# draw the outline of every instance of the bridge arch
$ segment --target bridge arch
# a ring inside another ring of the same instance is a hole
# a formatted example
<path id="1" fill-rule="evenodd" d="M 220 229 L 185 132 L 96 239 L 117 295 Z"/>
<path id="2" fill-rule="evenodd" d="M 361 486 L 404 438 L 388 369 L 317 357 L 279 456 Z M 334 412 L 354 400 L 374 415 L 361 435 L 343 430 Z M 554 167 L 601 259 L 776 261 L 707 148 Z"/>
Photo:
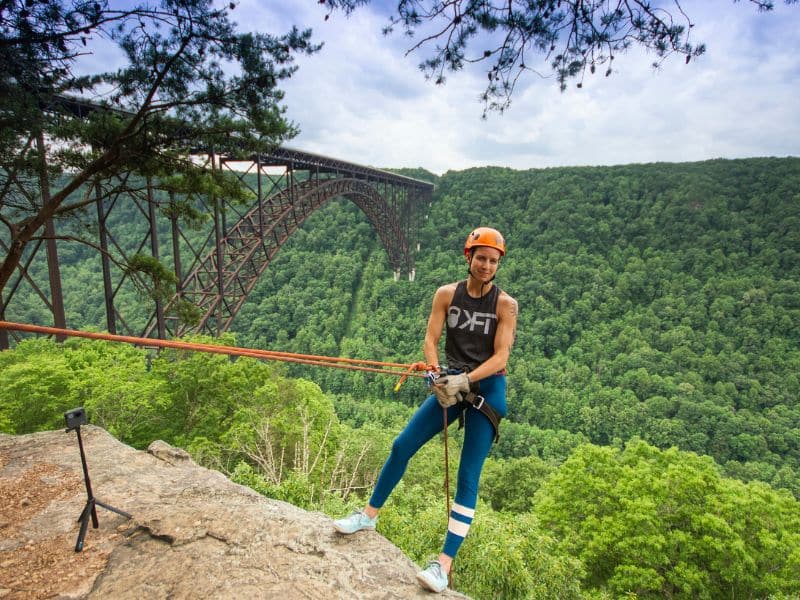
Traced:
<path id="1" fill-rule="evenodd" d="M 343 197 L 353 202 L 365 214 L 376 230 L 395 274 L 403 270 L 413 274 L 412 252 L 397 213 L 373 183 L 354 177 L 336 177 L 328 179 L 311 179 L 291 185 L 253 207 L 229 229 L 216 248 L 204 256 L 183 281 L 179 291 L 166 307 L 168 312 L 180 300 L 189 301 L 201 310 L 202 316 L 196 325 L 179 325 L 174 333 L 180 335 L 193 331 L 218 334 L 227 330 L 257 282 L 281 247 L 310 215 L 332 198 Z M 152 320 L 145 335 L 150 335 L 156 325 Z"/>

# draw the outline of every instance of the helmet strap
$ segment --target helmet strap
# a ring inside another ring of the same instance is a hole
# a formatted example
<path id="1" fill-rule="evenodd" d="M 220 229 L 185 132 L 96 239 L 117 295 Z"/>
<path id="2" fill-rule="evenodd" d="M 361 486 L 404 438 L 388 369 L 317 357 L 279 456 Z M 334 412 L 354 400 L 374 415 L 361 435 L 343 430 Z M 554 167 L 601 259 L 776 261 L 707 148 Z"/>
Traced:
<path id="1" fill-rule="evenodd" d="M 474 276 L 471 270 L 471 266 L 472 258 L 474 253 L 474 249 L 470 249 L 468 260 L 468 276 L 471 277 L 477 281 L 479 279 Z M 481 282 L 481 286 L 479 294 L 479 298 L 483 296 L 483 290 L 484 286 L 493 282 L 496 277 L 496 272 L 488 282 Z"/>

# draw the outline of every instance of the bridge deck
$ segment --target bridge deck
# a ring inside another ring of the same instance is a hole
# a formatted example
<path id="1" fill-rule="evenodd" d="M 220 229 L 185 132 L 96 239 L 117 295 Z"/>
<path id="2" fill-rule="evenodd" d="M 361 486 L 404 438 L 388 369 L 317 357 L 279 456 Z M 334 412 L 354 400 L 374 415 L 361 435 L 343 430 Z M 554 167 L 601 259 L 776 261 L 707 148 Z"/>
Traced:
<path id="1" fill-rule="evenodd" d="M 284 147 L 279 147 L 273 151 L 258 157 L 260 164 L 285 166 L 295 170 L 308 170 L 313 172 L 330 173 L 358 178 L 373 182 L 382 182 L 398 184 L 426 191 L 432 191 L 434 186 L 429 182 L 401 175 L 387 171 L 326 156 Z M 251 161 L 256 162 L 256 157 L 252 157 Z"/>
<path id="2" fill-rule="evenodd" d="M 335 158 L 285 147 L 278 147 L 273 151 L 246 159 L 254 163 L 258 162 L 265 166 L 283 166 L 295 170 L 307 170 L 317 173 L 334 173 L 341 176 L 349 176 L 373 182 L 398 184 L 423 191 L 431 192 L 435 186 L 428 182 L 368 166 L 358 164 Z M 63 95 L 57 95 L 50 99 L 47 109 L 67 112 L 79 118 L 85 118 L 94 111 L 109 111 L 124 116 L 132 116 L 133 113 L 112 108 L 80 98 Z M 193 154 L 208 154 L 207 149 L 192 149 Z M 243 158 L 233 158 L 229 159 L 236 162 L 242 162 Z"/>

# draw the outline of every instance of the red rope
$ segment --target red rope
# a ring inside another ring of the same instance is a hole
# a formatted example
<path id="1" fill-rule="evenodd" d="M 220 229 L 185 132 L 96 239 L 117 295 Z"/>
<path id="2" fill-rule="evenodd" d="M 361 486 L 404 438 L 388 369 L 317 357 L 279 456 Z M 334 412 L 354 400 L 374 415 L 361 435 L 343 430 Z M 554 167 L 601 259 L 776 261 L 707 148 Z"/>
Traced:
<path id="1" fill-rule="evenodd" d="M 449 456 L 448 431 L 448 421 L 447 408 L 443 406 L 442 409 L 443 413 L 444 443 L 445 477 L 444 487 L 446 498 L 446 509 L 448 528 L 451 511 L 450 498 Z M 451 567 L 448 573 L 448 587 L 453 590 L 453 565 L 451 561 Z"/>
<path id="2" fill-rule="evenodd" d="M 199 343 L 136 337 L 104 333 L 98 333 L 10 322 L 0 320 L 0 329 L 13 330 L 32 333 L 118 342 L 151 347 L 214 353 L 312 365 L 362 371 L 401 376 L 401 383 L 409 376 L 424 377 L 425 364 L 420 362 L 411 364 L 315 355 L 246 348 Z"/>

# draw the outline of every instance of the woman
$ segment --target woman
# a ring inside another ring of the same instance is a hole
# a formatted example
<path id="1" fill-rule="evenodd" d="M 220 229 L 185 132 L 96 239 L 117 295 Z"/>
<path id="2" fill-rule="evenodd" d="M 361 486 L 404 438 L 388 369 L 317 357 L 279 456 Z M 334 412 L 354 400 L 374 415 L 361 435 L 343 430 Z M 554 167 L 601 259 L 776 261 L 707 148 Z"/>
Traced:
<path id="1" fill-rule="evenodd" d="M 485 459 L 498 433 L 499 420 L 506 414 L 506 386 L 505 369 L 514 339 L 518 309 L 517 301 L 492 283 L 505 252 L 505 240 L 496 229 L 480 227 L 470 233 L 465 243 L 464 253 L 468 266 L 468 279 L 440 287 L 435 294 L 428 322 L 423 349 L 426 364 L 430 366 L 433 393 L 426 399 L 394 442 L 391 453 L 382 469 L 369 502 L 364 509 L 334 523 L 335 530 L 344 534 L 375 528 L 379 510 L 402 477 L 410 459 L 424 444 L 443 429 L 442 406 L 446 409 L 448 425 L 462 414 L 465 430 L 455 498 L 451 511 L 445 542 L 440 556 L 416 576 L 420 584 L 429 591 L 442 592 L 447 586 L 452 562 L 468 531 L 474 516 L 480 475 Z M 442 374 L 439 360 L 438 345 L 443 327 L 446 327 L 445 353 L 448 369 Z"/>

